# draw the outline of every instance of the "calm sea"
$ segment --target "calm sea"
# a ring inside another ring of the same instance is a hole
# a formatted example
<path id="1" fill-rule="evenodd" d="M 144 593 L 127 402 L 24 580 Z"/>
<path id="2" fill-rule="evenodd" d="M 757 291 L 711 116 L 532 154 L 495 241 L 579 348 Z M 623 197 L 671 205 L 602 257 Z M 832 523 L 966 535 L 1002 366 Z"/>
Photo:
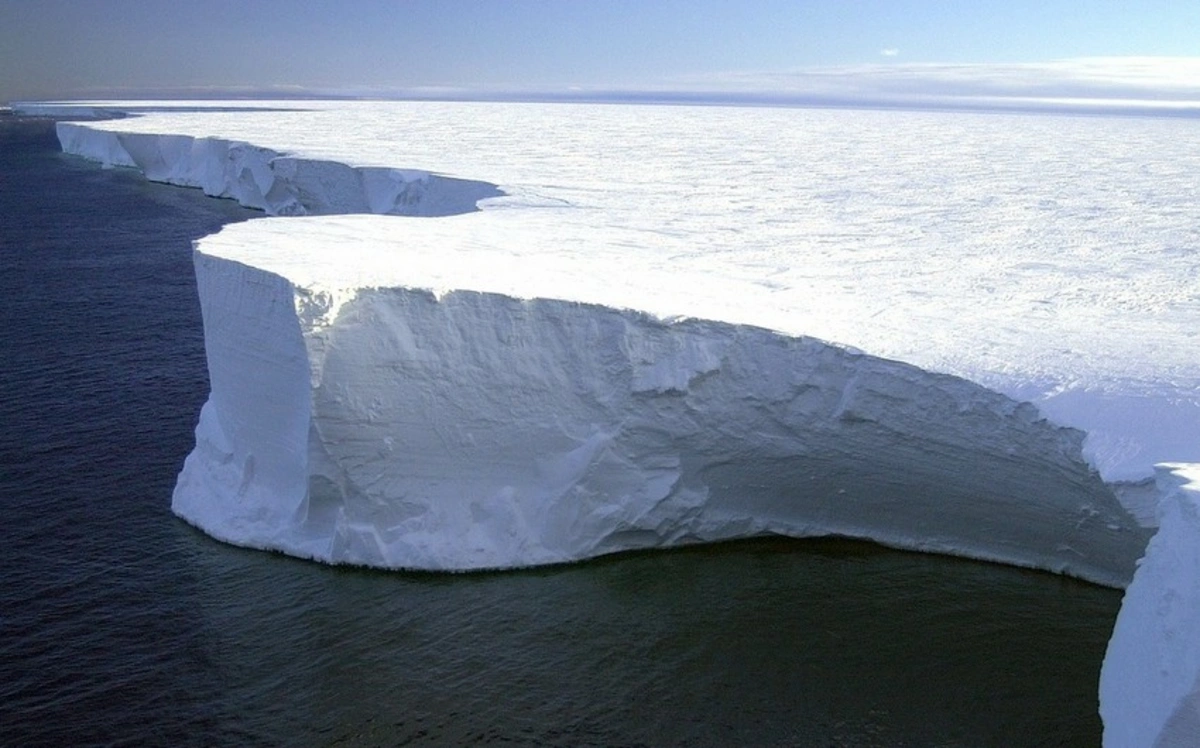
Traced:
<path id="1" fill-rule="evenodd" d="M 419 575 L 336 568 L 223 545 L 195 531 L 169 513 L 170 494 L 207 388 L 202 333 L 190 259 L 190 240 L 255 214 L 189 190 L 149 184 L 133 173 L 99 168 L 59 153 L 50 123 L 0 117 L 0 745 L 327 746 L 385 745 L 646 746 L 1097 746 L 1101 732 L 1095 706 L 1098 672 L 1121 593 L 1053 576 L 842 541 L 759 541 L 664 553 L 634 554 L 567 567 L 481 575 Z"/>

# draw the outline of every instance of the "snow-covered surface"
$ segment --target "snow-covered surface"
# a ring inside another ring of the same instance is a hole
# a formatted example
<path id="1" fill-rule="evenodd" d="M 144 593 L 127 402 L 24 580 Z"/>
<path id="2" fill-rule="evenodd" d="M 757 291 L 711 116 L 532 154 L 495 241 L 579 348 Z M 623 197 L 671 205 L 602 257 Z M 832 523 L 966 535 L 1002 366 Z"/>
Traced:
<path id="1" fill-rule="evenodd" d="M 620 549 L 767 532 L 857 534 L 897 545 L 1041 566 L 1116 585 L 1125 581 L 1145 539 L 1099 479 L 1136 482 L 1151 501 L 1162 493 L 1160 532 L 1127 595 L 1101 681 L 1108 745 L 1190 745 L 1197 723 L 1197 467 L 1200 462 L 1200 202 L 1200 143 L 1189 120 L 821 110 L 440 103 L 287 103 L 276 113 L 209 104 L 210 111 L 161 112 L 64 131 L 67 149 L 230 196 L 252 184 L 269 212 L 324 212 L 320 199 L 359 184 L 354 210 L 377 210 L 373 183 L 321 162 L 494 184 L 504 193 L 434 219 L 369 216 L 274 218 L 231 226 L 199 243 L 196 261 L 213 389 L 174 498 L 176 511 L 221 538 L 325 559 L 432 568 L 470 568 L 566 560 Z M 1154 464 L 1177 463 L 1151 488 Z M 303 175 L 278 153 L 311 166 Z M 241 143 L 264 151 L 246 161 Z"/>
<path id="2" fill-rule="evenodd" d="M 154 102 L 127 102 L 142 115 L 87 126 L 116 132 L 165 133 L 233 140 L 307 159 L 440 174 L 499 186 L 507 195 L 480 203 L 497 225 L 494 242 L 527 255 L 610 255 L 712 279 L 708 289 L 687 289 L 671 284 L 634 308 L 665 295 L 689 299 L 688 312 L 805 334 L 969 379 L 1039 406 L 1050 418 L 1088 431 L 1087 453 L 1107 480 L 1149 480 L 1157 461 L 1200 461 L 1200 357 L 1195 356 L 1200 315 L 1200 203 L 1200 147 L 1189 120 L 787 109 L 410 102 L 276 102 L 281 111 L 265 111 L 270 102 L 206 102 L 207 110 L 153 112 Z"/>
<path id="3" fill-rule="evenodd" d="M 1105 725 L 1104 744 L 1107 748 L 1187 748 L 1200 745 L 1200 467 L 1193 465 L 1162 465 L 1158 479 L 1164 497 L 1159 505 L 1160 525 L 1125 595 L 1101 673 L 1100 710 Z"/>
<path id="4" fill-rule="evenodd" d="M 391 102 L 253 103 L 154 104 L 93 104 L 92 109 L 136 108 L 138 117 L 60 128 L 65 149 L 108 163 L 136 166 L 155 179 L 196 186 L 276 213 L 423 212 L 406 188 L 450 173 L 448 194 L 465 185 L 475 190 L 440 214 L 466 211 L 496 183 L 505 194 L 479 202 L 482 212 L 444 220 L 467 255 L 424 284 L 441 289 L 471 287 L 524 297 L 542 296 L 645 311 L 665 318 L 680 315 L 757 325 L 792 335 L 810 335 L 936 371 L 962 376 L 1038 407 L 1055 422 L 1086 430 L 1085 455 L 1109 482 L 1147 480 L 1156 461 L 1200 458 L 1200 373 L 1191 346 L 1198 316 L 1195 206 L 1191 198 L 1200 151 L 1184 136 L 1187 123 L 1153 120 L 814 110 Z M 383 261 L 335 268 L 336 277 L 298 279 L 306 289 L 419 283 Z M 327 218 L 324 251 L 341 253 L 362 227 Z M 406 240 L 390 228 L 380 228 L 402 246 Z"/>

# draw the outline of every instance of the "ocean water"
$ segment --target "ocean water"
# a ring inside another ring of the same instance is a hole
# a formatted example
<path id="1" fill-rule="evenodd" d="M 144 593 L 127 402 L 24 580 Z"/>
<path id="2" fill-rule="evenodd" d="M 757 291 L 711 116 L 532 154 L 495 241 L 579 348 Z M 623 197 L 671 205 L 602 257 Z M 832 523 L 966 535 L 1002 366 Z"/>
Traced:
<path id="1" fill-rule="evenodd" d="M 49 122 L 0 118 L 0 649 L 0 745 L 325 745 L 776 746 L 1098 746 L 1095 686 L 1121 593 L 1050 575 L 961 560 L 897 552 L 858 542 L 768 540 L 623 556 L 565 567 L 481 575 L 404 574 L 325 566 L 219 544 L 173 517 L 169 497 L 207 387 L 202 336 L 188 241 L 255 214 L 196 192 L 147 183 L 134 173 L 102 169 L 59 153 Z"/>

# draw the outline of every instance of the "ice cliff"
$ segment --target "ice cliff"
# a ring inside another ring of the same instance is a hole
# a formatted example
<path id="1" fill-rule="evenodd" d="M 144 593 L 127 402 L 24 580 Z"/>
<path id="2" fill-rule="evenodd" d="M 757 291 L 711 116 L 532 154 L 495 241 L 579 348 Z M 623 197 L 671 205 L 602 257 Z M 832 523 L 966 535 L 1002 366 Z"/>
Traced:
<path id="1" fill-rule="evenodd" d="M 366 212 L 456 216 L 435 221 L 357 216 L 269 219 L 231 226 L 197 244 L 196 264 L 212 390 L 172 503 L 176 513 L 223 540 L 329 561 L 399 568 L 462 570 L 564 562 L 616 551 L 775 533 L 793 536 L 843 534 L 910 549 L 955 554 L 1051 570 L 1119 587 L 1127 583 L 1147 537 L 1080 453 L 1084 434 L 1046 421 L 1035 408 L 965 380 L 739 321 L 754 315 L 688 303 L 687 296 L 713 280 L 667 268 L 640 268 L 622 253 L 601 260 L 513 249 L 556 230 L 535 212 L 471 211 L 495 186 L 398 169 L 352 168 L 219 138 L 130 133 L 61 122 L 63 150 L 280 214 Z M 641 280 L 612 284 L 603 276 L 622 270 Z M 722 280 L 738 296 L 752 291 Z"/>
<path id="2" fill-rule="evenodd" d="M 1159 529 L 1149 545 L 1123 601 L 1103 667 L 1100 684 L 1100 712 L 1105 725 L 1104 744 L 1107 748 L 1189 748 L 1200 744 L 1200 470 L 1194 465 L 1162 465 L 1157 476 L 1163 496 L 1159 506 Z"/>
<path id="3" fill-rule="evenodd" d="M 495 293 L 483 282 L 440 291 L 434 282 L 422 283 L 422 267 L 470 261 L 487 264 L 492 251 L 454 239 L 472 233 L 463 227 L 358 216 L 329 219 L 269 219 L 230 226 L 198 243 L 196 262 L 212 390 L 173 500 L 175 511 L 220 539 L 330 561 L 402 568 L 463 570 L 564 562 L 622 550 L 774 533 L 795 536 L 843 534 L 910 549 L 957 554 L 1062 572 L 1114 586 L 1126 583 L 1146 538 L 1080 454 L 1082 433 L 1046 422 L 1035 409 L 958 378 L 747 325 L 692 319 L 661 319 L 639 311 L 519 293 Z M 343 267 L 382 267 L 387 257 L 415 282 L 405 285 L 381 272 L 376 285 L 346 284 Z M 403 247 L 387 240 L 386 229 L 404 235 Z"/>
<path id="4" fill-rule="evenodd" d="M 152 181 L 202 189 L 206 195 L 236 199 L 240 204 L 278 216 L 362 213 L 420 216 L 444 216 L 475 210 L 479 200 L 500 195 L 494 184 L 442 176 L 423 171 L 376 167 L 353 167 L 336 162 L 293 157 L 248 143 L 215 138 L 105 131 L 77 123 L 61 122 L 55 126 L 64 151 L 109 165 L 136 168 Z"/>

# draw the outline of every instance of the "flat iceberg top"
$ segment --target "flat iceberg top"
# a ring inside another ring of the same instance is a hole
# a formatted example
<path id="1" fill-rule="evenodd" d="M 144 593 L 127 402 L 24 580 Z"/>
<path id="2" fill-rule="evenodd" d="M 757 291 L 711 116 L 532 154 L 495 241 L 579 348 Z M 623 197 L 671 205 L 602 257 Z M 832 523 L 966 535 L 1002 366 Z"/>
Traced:
<path id="1" fill-rule="evenodd" d="M 201 243 L 202 250 L 275 271 L 302 286 L 337 291 L 383 286 L 488 290 L 520 297 L 556 298 L 749 324 L 815 337 L 969 379 L 1036 405 L 1057 422 L 1088 430 L 1087 454 L 1108 480 L 1143 479 L 1157 461 L 1200 461 L 1200 360 L 1195 354 L 1200 318 L 1200 206 L 1193 200 L 1200 150 L 1187 122 L 1167 119 L 651 106 L 398 102 L 206 102 L 204 106 L 174 102 L 175 109 L 87 125 L 101 130 L 229 138 L 303 157 L 356 165 L 414 169 L 498 184 L 506 196 L 483 200 L 480 213 L 429 220 L 357 216 L 265 220 L 234 226 Z"/>

